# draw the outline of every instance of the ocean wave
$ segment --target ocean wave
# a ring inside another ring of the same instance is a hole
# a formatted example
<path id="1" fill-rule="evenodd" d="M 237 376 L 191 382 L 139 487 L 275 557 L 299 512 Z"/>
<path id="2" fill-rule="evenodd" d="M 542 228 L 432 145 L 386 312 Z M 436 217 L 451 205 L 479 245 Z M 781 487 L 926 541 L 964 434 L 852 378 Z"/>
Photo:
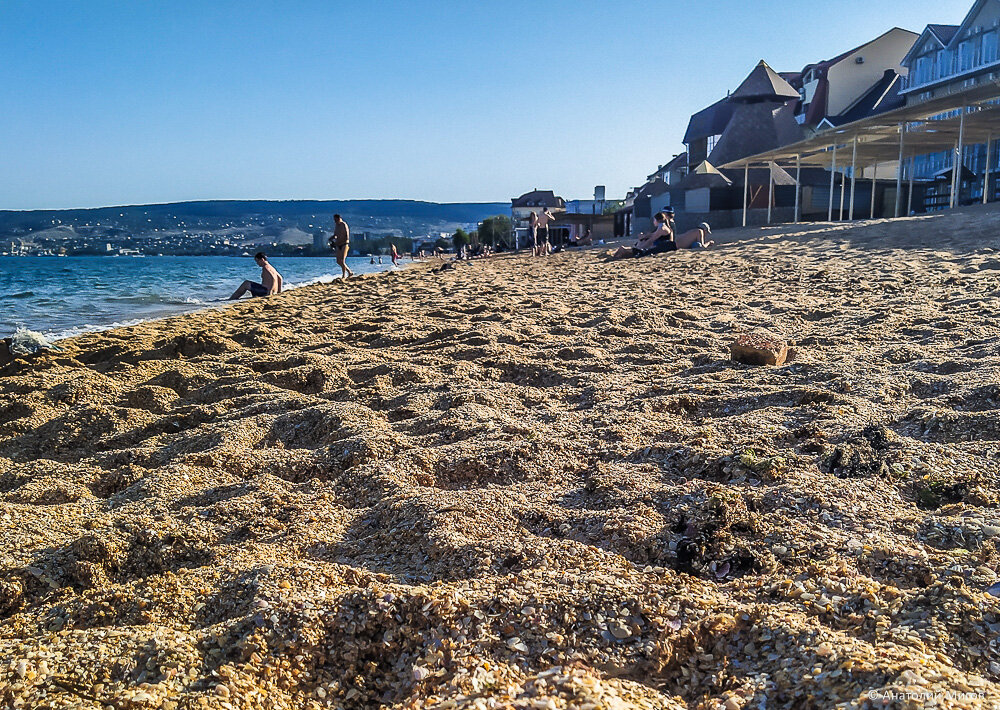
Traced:
<path id="1" fill-rule="evenodd" d="M 103 299 L 109 302 L 142 305 L 153 305 L 157 304 L 174 305 L 204 305 L 206 301 L 191 296 L 185 297 L 162 294 L 146 294 L 142 295 L 110 296 Z"/>
<path id="2" fill-rule="evenodd" d="M 15 355 L 25 355 L 37 352 L 42 349 L 59 349 L 44 334 L 29 330 L 20 326 L 13 334 L 11 340 L 9 347 L 10 352 Z"/>
<path id="3" fill-rule="evenodd" d="M 331 283 L 335 280 L 339 279 L 341 277 L 327 273 L 309 280 L 298 283 L 292 283 L 284 284 L 283 290 L 291 290 L 311 285 Z"/>
<path id="4" fill-rule="evenodd" d="M 36 294 L 32 291 L 23 291 L 25 292 L 11 293 L 0 293 L 0 299 L 21 299 L 33 297 Z"/>

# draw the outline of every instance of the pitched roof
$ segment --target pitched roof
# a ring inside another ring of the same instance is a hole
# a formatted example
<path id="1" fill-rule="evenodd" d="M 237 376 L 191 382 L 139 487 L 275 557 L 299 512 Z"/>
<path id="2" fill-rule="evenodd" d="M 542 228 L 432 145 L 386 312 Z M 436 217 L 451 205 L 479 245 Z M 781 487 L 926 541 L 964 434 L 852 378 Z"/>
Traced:
<path id="1" fill-rule="evenodd" d="M 895 27 L 883 33 L 877 37 L 840 54 L 830 59 L 808 65 L 801 71 L 804 76 L 809 70 L 819 68 L 828 68 L 839 63 L 865 47 L 876 42 L 886 36 L 894 32 L 901 31 L 914 36 L 914 43 L 918 38 L 918 34 L 898 27 Z"/>
<path id="2" fill-rule="evenodd" d="M 799 93 L 764 61 L 762 59 L 751 73 L 730 97 L 730 101 L 737 102 L 750 102 L 758 100 L 768 100 L 785 101 L 799 98 Z"/>
<path id="3" fill-rule="evenodd" d="M 884 73 L 882 78 L 844 112 L 837 116 L 829 116 L 824 118 L 833 126 L 838 126 L 875 115 L 899 108 L 905 105 L 905 97 L 900 95 L 902 84 L 901 77 L 895 70 L 889 69 Z"/>
<path id="4" fill-rule="evenodd" d="M 512 207 L 540 207 L 561 208 L 565 208 L 565 200 L 561 197 L 555 196 L 553 190 L 543 191 L 536 189 L 512 200 Z"/>
<path id="5" fill-rule="evenodd" d="M 947 46 L 961 27 L 957 25 L 929 24 L 927 28 L 941 43 L 943 45 Z"/>
<path id="6" fill-rule="evenodd" d="M 708 161 L 703 161 L 688 175 L 680 182 L 679 187 L 686 190 L 703 188 L 728 187 L 732 185 L 732 181 L 724 175 Z"/>
<path id="7" fill-rule="evenodd" d="M 731 118 L 735 107 L 727 97 L 692 115 L 689 121 L 688 127 L 682 142 L 688 144 L 696 140 L 716 135 L 721 135 Z"/>

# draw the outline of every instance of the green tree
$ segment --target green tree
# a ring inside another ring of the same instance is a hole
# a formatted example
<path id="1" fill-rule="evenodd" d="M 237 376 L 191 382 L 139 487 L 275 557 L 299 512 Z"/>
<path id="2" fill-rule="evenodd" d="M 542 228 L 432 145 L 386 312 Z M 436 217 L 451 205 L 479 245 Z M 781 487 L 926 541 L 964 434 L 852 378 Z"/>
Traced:
<path id="1" fill-rule="evenodd" d="M 452 238 L 453 244 L 457 253 L 463 246 L 468 246 L 471 242 L 471 236 L 460 227 L 454 234 Z"/>
<path id="2" fill-rule="evenodd" d="M 512 227 L 510 218 L 503 215 L 498 215 L 485 219 L 480 225 L 479 230 L 479 236 L 481 243 L 490 245 L 495 248 L 498 244 L 507 244 L 512 233 Z"/>
<path id="3" fill-rule="evenodd" d="M 602 214 L 605 215 L 611 215 L 624 207 L 624 200 L 613 200 L 605 202 L 605 207 Z"/>

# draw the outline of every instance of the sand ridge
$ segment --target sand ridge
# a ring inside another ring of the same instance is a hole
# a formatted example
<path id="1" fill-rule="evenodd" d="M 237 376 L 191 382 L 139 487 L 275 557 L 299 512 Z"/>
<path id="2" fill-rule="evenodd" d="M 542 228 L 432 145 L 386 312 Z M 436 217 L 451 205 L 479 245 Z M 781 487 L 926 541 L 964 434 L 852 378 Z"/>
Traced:
<path id="1" fill-rule="evenodd" d="M 10 707 L 649 707 L 670 708 L 993 707 L 1000 702 L 998 583 L 1000 415 L 1000 212 L 975 208 L 930 217 L 840 225 L 794 225 L 719 233 L 720 248 L 609 263 L 602 248 L 535 259 L 522 255 L 307 287 L 277 297 L 63 341 L 63 351 L 0 362 L 0 653 L 0 698 Z M 736 335 L 756 328 L 783 335 L 793 347 L 792 361 L 778 369 L 730 363 L 726 347 Z"/>

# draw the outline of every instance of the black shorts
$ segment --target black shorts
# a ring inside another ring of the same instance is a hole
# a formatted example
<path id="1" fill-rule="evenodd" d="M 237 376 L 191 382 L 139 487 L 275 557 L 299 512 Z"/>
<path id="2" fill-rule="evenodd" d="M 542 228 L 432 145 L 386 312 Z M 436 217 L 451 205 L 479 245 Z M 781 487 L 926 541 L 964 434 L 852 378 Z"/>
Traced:
<path id="1" fill-rule="evenodd" d="M 664 240 L 655 243 L 650 249 L 643 249 L 635 248 L 633 255 L 635 257 L 642 257 L 655 254 L 676 251 L 677 249 L 676 243 L 672 240 Z"/>
<path id="2" fill-rule="evenodd" d="M 270 290 L 261 284 L 255 282 L 250 284 L 249 289 L 252 297 L 261 297 L 269 295 Z"/>
<path id="3" fill-rule="evenodd" d="M 545 245 L 548 243 L 549 231 L 547 227 L 537 229 L 534 239 L 534 244 L 537 248 Z"/>

